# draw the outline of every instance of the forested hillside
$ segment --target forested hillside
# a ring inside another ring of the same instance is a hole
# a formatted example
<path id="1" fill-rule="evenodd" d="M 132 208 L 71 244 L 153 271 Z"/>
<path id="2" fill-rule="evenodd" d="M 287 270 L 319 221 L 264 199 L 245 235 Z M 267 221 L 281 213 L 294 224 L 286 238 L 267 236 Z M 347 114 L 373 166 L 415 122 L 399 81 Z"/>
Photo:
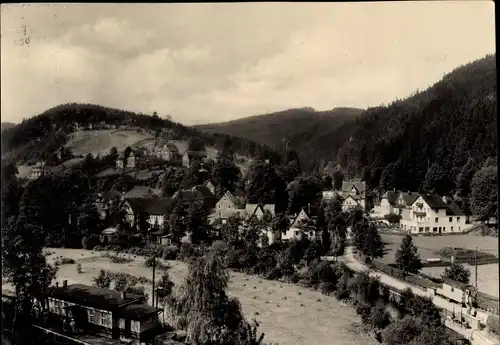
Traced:
<path id="1" fill-rule="evenodd" d="M 7 122 L 3 122 L 1 123 L 1 127 L 0 131 L 4 131 L 5 130 L 13 127 L 17 125 L 14 123 Z"/>
<path id="2" fill-rule="evenodd" d="M 444 193 L 458 190 L 459 177 L 470 176 L 490 157 L 497 157 L 497 134 L 496 55 L 491 55 L 484 58 L 460 67 L 448 74 L 440 81 L 428 89 L 409 98 L 395 102 L 387 107 L 369 109 L 358 121 L 358 127 L 351 140 L 340 149 L 337 160 L 346 170 L 349 175 L 364 176 L 372 187 L 404 189 L 433 189 Z"/>
<path id="3" fill-rule="evenodd" d="M 60 105 L 50 109 L 41 114 L 25 120 L 19 125 L 2 131 L 2 158 L 22 162 L 39 159 L 46 159 L 55 151 L 67 142 L 70 133 L 92 129 L 135 128 L 153 132 L 157 135 L 162 135 L 174 140 L 186 140 L 193 137 L 197 137 L 203 140 L 206 145 L 220 148 L 229 138 L 233 150 L 238 153 L 249 157 L 264 156 L 271 158 L 275 157 L 272 149 L 264 145 L 257 144 L 249 140 L 233 137 L 223 134 L 208 134 L 172 121 L 168 119 L 162 119 L 157 114 L 148 115 L 90 104 L 79 104 L 74 103 Z"/>
<path id="4" fill-rule="evenodd" d="M 356 119 L 363 111 L 362 109 L 350 108 L 338 108 L 328 111 L 316 111 L 311 108 L 301 108 L 297 109 L 290 109 L 279 112 L 249 117 L 228 122 L 202 125 L 194 127 L 206 132 L 211 133 L 224 133 L 248 139 L 280 149 L 285 141 L 298 152 L 303 166 L 307 169 L 311 154 L 315 157 L 314 149 L 323 145 L 325 136 L 332 133 L 336 133 L 335 140 L 336 144 L 324 153 L 334 156 L 338 147 L 349 138 L 355 126 Z"/>

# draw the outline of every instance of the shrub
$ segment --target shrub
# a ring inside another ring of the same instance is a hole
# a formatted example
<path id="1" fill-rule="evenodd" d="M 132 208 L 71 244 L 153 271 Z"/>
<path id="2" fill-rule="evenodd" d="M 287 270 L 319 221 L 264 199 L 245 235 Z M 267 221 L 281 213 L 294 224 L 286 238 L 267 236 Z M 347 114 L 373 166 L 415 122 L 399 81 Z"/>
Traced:
<path id="1" fill-rule="evenodd" d="M 334 284 L 330 282 L 321 282 L 318 287 L 321 292 L 326 295 L 328 295 L 332 294 L 335 290 L 335 284 Z"/>
<path id="2" fill-rule="evenodd" d="M 74 264 L 75 262 L 75 260 L 71 258 L 65 257 L 61 257 L 61 258 L 56 260 L 55 263 L 56 266 L 70 264 Z"/>
<path id="3" fill-rule="evenodd" d="M 180 252 L 180 248 L 178 246 L 174 245 L 169 245 L 163 249 L 162 256 L 163 259 L 168 260 L 176 260 L 178 257 Z"/>
<path id="4" fill-rule="evenodd" d="M 185 242 L 183 243 L 182 243 L 179 254 L 179 258 L 184 261 L 189 259 L 195 256 L 195 250 L 194 246 L 190 243 L 189 242 Z"/>
<path id="5" fill-rule="evenodd" d="M 385 329 L 390 323 L 390 316 L 384 308 L 383 306 L 379 307 L 380 306 L 376 306 L 371 309 L 370 315 L 371 313 L 370 319 L 370 323 L 374 328 L 379 329 Z"/>
<path id="6" fill-rule="evenodd" d="M 371 307 L 369 304 L 365 303 L 358 303 L 356 307 L 356 313 L 361 316 L 362 321 L 365 325 L 366 324 L 370 322 L 371 314 Z"/>
<path id="7" fill-rule="evenodd" d="M 92 249 L 99 250 L 95 247 L 97 247 L 101 244 L 99 235 L 95 234 L 90 234 L 92 235 L 87 236 L 82 239 L 82 244 L 83 248 L 89 250 L 94 250 Z"/>
<path id="8" fill-rule="evenodd" d="M 162 263 L 159 258 L 155 258 L 151 256 L 152 257 L 149 257 L 145 260 L 144 265 L 149 268 L 152 268 L 154 263 L 156 264 L 156 268 L 160 270 L 165 270 L 169 268 L 169 266 Z"/>
<path id="9" fill-rule="evenodd" d="M 120 256 L 107 253 L 103 253 L 105 254 L 102 254 L 102 257 L 108 258 L 113 263 L 129 263 L 133 261 L 133 260 L 123 256 Z"/>
<path id="10" fill-rule="evenodd" d="M 84 271 L 82 271 L 82 267 L 81 263 L 78 263 L 76 266 L 77 273 L 80 274 Z"/>

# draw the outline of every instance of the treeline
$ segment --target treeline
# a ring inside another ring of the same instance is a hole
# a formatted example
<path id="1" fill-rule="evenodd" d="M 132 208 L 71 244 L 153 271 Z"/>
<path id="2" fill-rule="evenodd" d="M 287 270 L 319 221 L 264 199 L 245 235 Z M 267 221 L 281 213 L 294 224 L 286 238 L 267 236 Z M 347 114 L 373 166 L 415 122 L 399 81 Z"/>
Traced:
<path id="1" fill-rule="evenodd" d="M 249 140 L 222 134 L 207 134 L 190 127 L 171 121 L 169 117 L 161 119 L 157 114 L 149 115 L 122 110 L 91 104 L 70 103 L 57 106 L 29 119 L 24 119 L 21 124 L 14 127 L 5 129 L 2 133 L 1 141 L 2 145 L 2 154 L 10 152 L 10 159 L 26 161 L 32 159 L 46 159 L 53 152 L 66 143 L 68 134 L 78 130 L 113 128 L 119 126 L 141 128 L 159 133 L 163 131 L 169 132 L 171 139 L 180 140 L 186 140 L 192 137 L 201 138 L 207 146 L 214 146 L 219 149 L 230 138 L 233 150 L 242 155 L 250 157 L 259 157 L 274 158 L 276 154 L 270 147 L 253 142 Z"/>
<path id="2" fill-rule="evenodd" d="M 489 157 L 496 157 L 497 147 L 496 70 L 496 55 L 489 56 L 456 69 L 430 88 L 404 100 L 399 100 L 386 107 L 370 108 L 358 121 L 358 129 L 349 141 L 340 149 L 337 159 L 349 175 L 356 175 L 365 179 L 371 187 L 385 189 L 393 188 L 412 191 L 432 189 L 428 182 L 433 179 L 438 181 L 440 192 L 451 194 L 457 190 L 458 178 L 470 160 L 476 171 Z"/>

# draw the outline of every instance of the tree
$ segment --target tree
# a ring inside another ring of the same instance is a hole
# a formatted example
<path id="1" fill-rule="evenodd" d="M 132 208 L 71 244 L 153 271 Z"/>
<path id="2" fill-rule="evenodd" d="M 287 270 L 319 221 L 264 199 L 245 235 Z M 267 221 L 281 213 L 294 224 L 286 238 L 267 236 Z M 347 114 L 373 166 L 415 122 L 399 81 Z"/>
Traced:
<path id="1" fill-rule="evenodd" d="M 341 190 L 343 181 L 344 179 L 344 175 L 343 171 L 339 168 L 336 168 L 333 174 L 333 186 L 334 190 Z"/>
<path id="2" fill-rule="evenodd" d="M 382 336 L 384 344 L 391 345 L 400 345 L 409 343 L 421 333 L 423 328 L 416 318 L 407 316 L 401 320 L 391 324 L 383 331 Z"/>
<path id="3" fill-rule="evenodd" d="M 446 194 L 450 192 L 453 188 L 452 181 L 450 177 L 449 172 L 445 171 L 441 165 L 433 163 L 427 172 L 423 185 L 424 190 L 430 193 L 436 193 L 440 195 Z"/>
<path id="4" fill-rule="evenodd" d="M 296 179 L 292 186 L 289 185 L 288 192 L 288 213 L 295 213 L 299 212 L 301 208 L 306 207 L 317 204 L 320 200 L 323 182 L 320 176 L 312 176 L 304 177 L 300 177 Z"/>
<path id="5" fill-rule="evenodd" d="M 328 233 L 329 237 L 330 247 L 333 255 L 337 257 L 343 254 L 345 243 L 347 236 L 347 223 L 346 218 L 342 211 L 342 205 L 340 200 L 336 199 L 327 204 L 324 210 L 324 216 L 326 220 L 326 229 Z"/>
<path id="6" fill-rule="evenodd" d="M 418 253 L 418 249 L 413 243 L 413 237 L 410 235 L 406 235 L 403 239 L 400 247 L 397 251 L 395 255 L 395 259 L 397 268 L 403 271 L 404 274 L 411 273 L 417 274 L 422 267 L 422 263 L 420 257 Z"/>
<path id="7" fill-rule="evenodd" d="M 214 166 L 213 173 L 213 178 L 218 188 L 216 197 L 219 198 L 227 191 L 234 193 L 236 188 L 237 183 L 241 177 L 241 172 L 238 166 L 235 164 L 233 159 L 231 159 L 231 155 L 226 152 L 222 151 L 218 153 L 216 162 Z"/>
<path id="8" fill-rule="evenodd" d="M 287 204 L 286 186 L 284 178 L 280 175 L 275 167 L 271 164 L 257 161 L 250 168 L 248 173 L 250 177 L 249 182 L 246 188 L 246 192 L 248 203 L 263 203 L 265 204 L 272 203 L 276 204 L 276 212 L 285 211 Z"/>
<path id="9" fill-rule="evenodd" d="M 453 263 L 450 267 L 446 267 L 444 272 L 443 274 L 443 278 L 447 278 L 453 280 L 467 284 L 469 283 L 471 274 L 470 270 L 466 269 L 462 264 L 457 263 Z"/>
<path id="10" fill-rule="evenodd" d="M 190 137 L 188 141 L 188 150 L 193 151 L 205 151 L 206 149 L 205 143 L 203 139 L 199 137 L 195 136 L 191 137 Z"/>
<path id="11" fill-rule="evenodd" d="M 263 336 L 257 334 L 257 324 L 250 324 L 245 319 L 238 301 L 227 296 L 226 291 L 229 280 L 229 275 L 220 257 L 211 252 L 205 256 L 194 260 L 190 263 L 188 276 L 180 287 L 180 294 L 169 301 L 178 321 L 180 326 L 185 323 L 189 341 L 194 345 L 209 344 L 217 345 L 230 344 L 256 345 L 262 344 Z"/>
<path id="12" fill-rule="evenodd" d="M 381 238 L 375 225 L 366 223 L 357 223 L 352 226 L 353 236 L 353 245 L 361 252 L 372 260 L 375 258 L 379 258 L 383 257 L 384 253 L 384 243 Z"/>
<path id="13" fill-rule="evenodd" d="M 496 165 L 494 166 L 484 166 L 474 174 L 471 185 L 471 189 L 470 206 L 473 213 L 475 215 L 481 220 L 487 220 L 491 217 L 497 218 L 497 192 L 496 188 L 492 188 L 492 186 L 496 186 L 498 181 L 497 176 L 498 170 Z"/>
<path id="14" fill-rule="evenodd" d="M 24 214 L 21 214 L 18 219 L 11 219 L 6 227 L 2 229 L 3 240 L 2 243 L 2 250 L 3 272 L 7 279 L 15 288 L 16 298 L 14 322 L 14 334 L 18 339 L 19 343 L 24 343 L 31 339 L 29 332 L 24 332 L 26 324 L 31 322 L 34 315 L 40 315 L 45 313 L 45 303 L 41 303 L 45 298 L 49 287 L 56 274 L 56 269 L 48 264 L 43 250 L 46 235 L 42 228 L 36 225 L 30 224 Z"/>

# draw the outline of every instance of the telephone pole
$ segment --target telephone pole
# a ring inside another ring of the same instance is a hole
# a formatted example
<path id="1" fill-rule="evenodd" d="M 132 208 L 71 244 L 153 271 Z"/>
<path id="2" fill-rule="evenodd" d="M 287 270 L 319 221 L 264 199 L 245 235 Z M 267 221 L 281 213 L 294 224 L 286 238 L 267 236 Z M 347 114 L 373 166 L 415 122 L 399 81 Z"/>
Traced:
<path id="1" fill-rule="evenodd" d="M 475 251 L 475 287 L 477 291 L 478 283 L 478 249 L 476 246 Z"/>

